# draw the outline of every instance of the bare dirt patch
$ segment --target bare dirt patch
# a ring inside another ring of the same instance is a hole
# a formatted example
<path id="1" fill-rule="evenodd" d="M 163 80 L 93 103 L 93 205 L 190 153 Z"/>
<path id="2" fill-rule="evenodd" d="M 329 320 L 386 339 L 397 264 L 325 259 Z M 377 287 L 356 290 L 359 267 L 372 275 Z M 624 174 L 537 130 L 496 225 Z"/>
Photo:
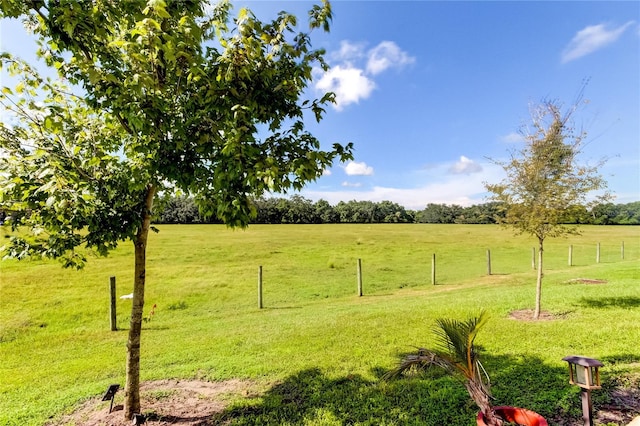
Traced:
<path id="1" fill-rule="evenodd" d="M 204 426 L 213 425 L 212 417 L 226 408 L 230 395 L 237 395 L 247 396 L 256 391 L 256 386 L 253 382 L 238 380 L 232 380 L 221 382 L 210 382 L 191 380 L 162 380 L 142 383 L 140 388 L 142 410 L 146 417 L 145 425 L 154 426 L 179 425 L 184 426 Z M 115 398 L 113 410 L 109 414 L 109 402 L 104 402 L 99 398 L 94 398 L 85 402 L 73 413 L 48 424 L 50 426 L 72 425 L 77 426 L 130 426 L 133 421 L 124 419 L 122 402 L 124 393 L 120 391 Z"/>
<path id="2" fill-rule="evenodd" d="M 640 390 L 636 389 L 615 389 L 610 392 L 611 402 L 598 408 L 596 416 L 598 423 L 603 424 L 613 423 L 623 425 L 627 424 L 640 414 Z"/>
<path id="3" fill-rule="evenodd" d="M 511 311 L 508 318 L 521 321 L 546 321 L 564 318 L 566 316 L 563 314 L 556 314 L 546 311 L 541 311 L 538 319 L 536 320 L 533 319 L 534 310 L 530 309 Z"/>
<path id="4" fill-rule="evenodd" d="M 605 284 L 609 282 L 606 280 L 600 279 L 580 278 L 577 278 L 566 281 L 569 283 L 573 283 L 594 284 Z"/>
<path id="5" fill-rule="evenodd" d="M 619 395 L 625 394 L 624 399 L 629 399 L 625 402 L 618 400 L 610 404 L 603 405 L 598 407 L 594 407 L 593 419 L 595 425 L 614 425 L 621 426 L 630 425 L 633 420 L 640 422 L 640 401 L 631 395 L 635 392 L 628 390 L 613 391 Z M 563 417 L 547 418 L 550 425 L 565 426 L 584 426 L 584 420 L 576 418 L 569 420 Z"/>
<path id="6" fill-rule="evenodd" d="M 141 400 L 146 420 L 145 426 L 207 426 L 220 425 L 215 420 L 215 415 L 221 413 L 227 406 L 231 396 L 254 397 L 260 390 L 254 382 L 236 380 L 220 382 L 208 382 L 192 380 L 162 380 L 143 383 L 141 387 Z M 73 413 L 55 421 L 49 422 L 47 426 L 131 426 L 133 421 L 123 419 L 122 392 L 118 392 L 113 412 L 109 413 L 109 402 L 104 402 L 99 398 L 94 398 L 85 402 Z M 610 396 L 609 403 L 595 408 L 596 424 L 608 424 L 625 425 L 640 414 L 640 390 L 633 383 L 630 388 L 626 386 L 617 386 L 609 390 Z M 560 426 L 580 426 L 584 423 L 578 419 L 553 418 L 551 423 Z"/>

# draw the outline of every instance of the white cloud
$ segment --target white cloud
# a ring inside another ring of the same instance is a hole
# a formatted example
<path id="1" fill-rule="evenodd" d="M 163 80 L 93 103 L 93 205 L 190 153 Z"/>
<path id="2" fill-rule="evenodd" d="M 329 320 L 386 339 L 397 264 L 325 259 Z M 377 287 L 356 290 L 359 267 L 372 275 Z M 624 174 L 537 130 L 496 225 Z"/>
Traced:
<path id="1" fill-rule="evenodd" d="M 449 168 L 449 172 L 453 174 L 465 174 L 478 173 L 483 170 L 481 165 L 468 158 L 464 156 L 461 156 L 458 162 L 454 164 Z"/>
<path id="2" fill-rule="evenodd" d="M 363 185 L 360 183 L 354 183 L 346 181 L 345 180 L 342 184 L 343 187 L 360 187 Z"/>
<path id="3" fill-rule="evenodd" d="M 363 70 L 347 66 L 342 66 L 338 65 L 325 73 L 316 84 L 316 88 L 324 92 L 334 92 L 336 95 L 336 104 L 333 105 L 337 110 L 341 110 L 347 105 L 353 103 L 357 103 L 362 99 L 368 98 L 375 87 L 375 83 L 363 74 Z"/>
<path id="4" fill-rule="evenodd" d="M 366 67 L 367 73 L 375 75 L 380 73 L 391 67 L 401 68 L 416 61 L 415 58 L 410 56 L 399 48 L 398 45 L 390 41 L 383 41 L 368 52 L 368 59 Z"/>
<path id="5" fill-rule="evenodd" d="M 486 202 L 486 190 L 483 182 L 498 182 L 504 178 L 504 173 L 501 167 L 491 163 L 481 163 L 482 172 L 474 174 L 472 179 L 466 175 L 454 174 L 445 174 L 450 164 L 441 164 L 426 171 L 422 171 L 412 181 L 422 181 L 424 183 L 413 188 L 386 187 L 376 186 L 369 189 L 347 189 L 335 191 L 319 190 L 304 190 L 302 195 L 313 200 L 324 199 L 334 205 L 341 201 L 356 200 L 360 201 L 367 200 L 378 202 L 386 200 L 395 202 L 409 209 L 422 210 L 428 203 L 445 204 L 455 204 L 463 206 L 468 206 Z"/>
<path id="6" fill-rule="evenodd" d="M 355 176 L 359 175 L 364 176 L 369 176 L 374 174 L 374 171 L 372 167 L 367 165 L 365 162 L 358 162 L 350 161 L 345 167 L 345 171 L 347 175 L 351 176 Z"/>
<path id="7" fill-rule="evenodd" d="M 340 111 L 346 106 L 353 103 L 357 103 L 362 99 L 368 98 L 376 87 L 373 77 L 390 68 L 401 68 L 414 62 L 415 59 L 402 50 L 393 41 L 384 41 L 366 52 L 364 44 L 342 41 L 339 50 L 329 54 L 330 62 L 339 62 L 320 76 L 315 86 L 317 90 L 324 92 L 330 91 L 336 93 L 336 102 L 334 108 Z M 322 72 L 316 69 L 317 74 Z"/>
<path id="8" fill-rule="evenodd" d="M 331 176 L 332 174 L 331 170 L 327 169 L 324 169 L 322 175 L 325 176 Z"/>
<path id="9" fill-rule="evenodd" d="M 603 24 L 588 26 L 577 32 L 571 41 L 562 53 L 562 63 L 566 63 L 594 52 L 616 41 L 620 36 L 629 26 L 633 25 L 634 21 L 631 21 L 617 28 L 609 29 Z"/>
<path id="10" fill-rule="evenodd" d="M 352 43 L 346 40 L 340 41 L 340 50 L 331 54 L 330 55 L 331 60 L 346 63 L 351 63 L 354 61 L 364 57 L 364 43 Z"/>

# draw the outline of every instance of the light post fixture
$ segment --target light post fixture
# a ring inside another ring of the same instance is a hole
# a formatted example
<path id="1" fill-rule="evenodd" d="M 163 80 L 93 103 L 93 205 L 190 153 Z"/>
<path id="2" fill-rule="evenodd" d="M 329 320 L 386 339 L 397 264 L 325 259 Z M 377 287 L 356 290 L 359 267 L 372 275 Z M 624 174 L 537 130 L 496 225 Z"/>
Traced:
<path id="1" fill-rule="evenodd" d="M 568 362 L 570 376 L 569 383 L 579 386 L 581 389 L 581 395 L 584 426 L 593 426 L 591 394 L 590 393 L 592 389 L 601 389 L 600 382 L 599 367 L 604 366 L 601 362 L 595 359 L 582 356 L 567 356 L 562 359 Z"/>
<path id="2" fill-rule="evenodd" d="M 110 400 L 110 406 L 109 413 L 111 413 L 112 412 L 114 399 L 116 392 L 119 390 L 120 386 L 119 384 L 111 384 L 103 396 L 102 401 L 106 401 Z"/>

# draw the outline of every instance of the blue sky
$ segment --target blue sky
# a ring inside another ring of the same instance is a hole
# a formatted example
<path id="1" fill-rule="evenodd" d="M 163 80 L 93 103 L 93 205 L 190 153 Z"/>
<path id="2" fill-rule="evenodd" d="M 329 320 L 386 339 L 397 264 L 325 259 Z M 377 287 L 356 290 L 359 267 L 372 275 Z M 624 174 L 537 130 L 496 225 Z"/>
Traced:
<path id="1" fill-rule="evenodd" d="M 589 132 L 582 160 L 592 164 L 603 158 L 609 159 L 601 171 L 619 204 L 640 200 L 640 3 L 636 1 L 566 1 L 475 1 L 333 1 L 334 20 L 329 35 L 317 30 L 312 35 L 314 47 L 325 48 L 331 69 L 327 74 L 317 73 L 309 96 L 331 89 L 337 94 L 338 104 L 329 109 L 321 124 L 308 123 L 311 130 L 325 144 L 354 142 L 355 161 L 336 165 L 300 193 L 314 201 L 322 198 L 334 204 L 342 200 L 391 200 L 412 209 L 422 209 L 428 202 L 465 205 L 483 203 L 487 197 L 482 183 L 502 180 L 501 170 L 488 159 L 506 159 L 511 151 L 523 145 L 518 130 L 529 121 L 529 106 L 545 99 L 557 99 L 569 108 L 587 79 L 584 96 L 589 102 L 574 113 L 575 124 Z M 235 1 L 236 7 L 247 6 L 265 20 L 283 9 L 297 14 L 301 30 L 306 28 L 306 12 L 313 3 L 298 1 Z M 2 22 L 0 48 L 32 60 L 33 49 L 17 23 Z"/>
<path id="2" fill-rule="evenodd" d="M 603 158 L 610 159 L 601 170 L 618 202 L 640 201 L 640 2 L 556 2 L 478 1 L 474 2 L 394 1 L 333 1 L 334 20 L 330 34 L 313 33 L 314 47 L 325 47 L 332 70 L 316 79 L 315 88 L 336 91 L 339 103 L 314 130 L 323 142 L 355 142 L 355 162 L 334 166 L 331 171 L 301 192 L 305 197 L 315 200 L 323 198 L 334 204 L 341 200 L 390 200 L 416 210 L 430 203 L 470 205 L 486 201 L 483 183 L 502 180 L 501 170 L 487 159 L 504 159 L 523 143 L 517 132 L 529 120 L 529 106 L 544 99 L 557 99 L 570 107 L 587 79 L 584 98 L 590 102 L 575 113 L 575 124 L 589 132 L 582 160 L 592 164 Z M 264 18 L 283 8 L 304 18 L 309 2 L 240 2 Z"/>

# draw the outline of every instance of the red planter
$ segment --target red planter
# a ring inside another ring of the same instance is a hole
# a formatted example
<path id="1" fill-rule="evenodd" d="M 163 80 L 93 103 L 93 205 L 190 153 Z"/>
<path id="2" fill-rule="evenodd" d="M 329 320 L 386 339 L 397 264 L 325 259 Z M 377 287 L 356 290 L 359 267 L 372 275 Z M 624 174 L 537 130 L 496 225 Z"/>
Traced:
<path id="1" fill-rule="evenodd" d="M 513 422 L 523 426 L 548 426 L 547 421 L 542 416 L 535 412 L 522 408 L 503 406 L 498 406 L 493 408 L 496 414 L 506 421 Z M 484 420 L 484 416 L 482 412 L 479 412 L 477 416 L 477 426 L 487 426 Z"/>

